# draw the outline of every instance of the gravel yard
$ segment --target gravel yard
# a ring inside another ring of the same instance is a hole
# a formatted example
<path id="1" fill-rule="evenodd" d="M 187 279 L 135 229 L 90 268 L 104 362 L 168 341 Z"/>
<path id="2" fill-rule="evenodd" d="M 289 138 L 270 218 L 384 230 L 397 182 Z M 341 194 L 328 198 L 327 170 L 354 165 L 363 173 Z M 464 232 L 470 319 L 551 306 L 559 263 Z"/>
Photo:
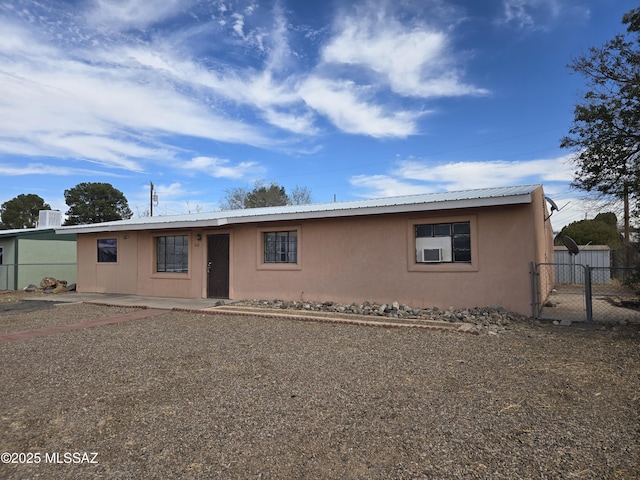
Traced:
<path id="1" fill-rule="evenodd" d="M 253 317 L 168 311 L 147 318 L 0 344 L 0 363 L 4 369 L 0 386 L 0 452 L 40 454 L 39 464 L 0 464 L 0 479 L 96 478 L 117 479 L 168 478 L 355 478 L 628 479 L 640 478 L 640 326 L 573 324 L 570 328 L 525 321 L 515 322 L 499 335 L 472 335 L 443 331 L 370 327 Z M 70 303 L 38 310 L 0 309 L 0 332 L 8 333 L 124 314 L 133 309 Z M 78 452 L 73 463 L 65 463 L 65 452 Z M 0 303 L 21 302 L 0 294 Z"/>

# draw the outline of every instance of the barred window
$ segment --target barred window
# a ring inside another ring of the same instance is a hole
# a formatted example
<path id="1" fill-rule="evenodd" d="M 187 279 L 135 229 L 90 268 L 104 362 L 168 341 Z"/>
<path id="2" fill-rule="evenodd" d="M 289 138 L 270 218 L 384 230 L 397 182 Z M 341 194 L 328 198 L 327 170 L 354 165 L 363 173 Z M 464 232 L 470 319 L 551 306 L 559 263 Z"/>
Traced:
<path id="1" fill-rule="evenodd" d="M 264 232 L 264 263 L 297 263 L 297 231 Z"/>
<path id="2" fill-rule="evenodd" d="M 188 272 L 188 236 L 169 236 L 157 237 L 157 272 L 176 272 L 183 273 Z"/>

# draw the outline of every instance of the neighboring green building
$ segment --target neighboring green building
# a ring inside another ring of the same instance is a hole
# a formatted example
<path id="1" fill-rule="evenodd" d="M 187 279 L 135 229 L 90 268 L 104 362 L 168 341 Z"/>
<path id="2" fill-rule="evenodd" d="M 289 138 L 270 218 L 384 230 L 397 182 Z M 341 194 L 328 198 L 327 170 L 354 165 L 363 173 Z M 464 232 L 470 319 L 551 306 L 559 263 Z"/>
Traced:
<path id="1" fill-rule="evenodd" d="M 53 227 L 28 229 L 0 230 L 0 290 L 15 290 L 22 289 L 30 284 L 39 285 L 43 277 L 52 277 L 72 283 L 76 283 L 76 234 L 56 234 Z"/>

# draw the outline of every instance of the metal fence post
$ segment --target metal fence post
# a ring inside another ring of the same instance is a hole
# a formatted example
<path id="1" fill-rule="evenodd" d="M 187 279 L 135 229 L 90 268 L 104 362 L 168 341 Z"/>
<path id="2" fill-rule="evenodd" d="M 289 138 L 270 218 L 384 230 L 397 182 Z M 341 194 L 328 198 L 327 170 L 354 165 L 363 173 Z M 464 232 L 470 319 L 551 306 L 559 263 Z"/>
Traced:
<path id="1" fill-rule="evenodd" d="M 587 322 L 593 322 L 592 299 L 592 267 L 586 264 L 585 269 L 585 293 L 586 313 L 586 317 Z"/>
<path id="2" fill-rule="evenodd" d="M 532 311 L 532 318 L 538 318 L 539 312 L 537 306 L 538 304 L 536 290 L 537 292 L 537 270 L 536 266 L 534 262 L 530 262 L 531 284 L 531 295 L 532 303 L 531 301 Z"/>

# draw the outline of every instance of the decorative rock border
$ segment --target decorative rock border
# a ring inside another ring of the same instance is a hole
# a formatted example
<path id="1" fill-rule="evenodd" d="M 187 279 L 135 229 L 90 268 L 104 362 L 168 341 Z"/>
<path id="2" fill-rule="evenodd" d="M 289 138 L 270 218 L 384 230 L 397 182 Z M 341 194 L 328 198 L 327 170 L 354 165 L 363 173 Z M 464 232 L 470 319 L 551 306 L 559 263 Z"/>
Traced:
<path id="1" fill-rule="evenodd" d="M 529 318 L 506 310 L 503 306 L 497 305 L 464 309 L 457 309 L 451 308 L 443 310 L 436 307 L 430 308 L 415 308 L 395 302 L 389 303 L 374 303 L 366 301 L 362 303 L 342 304 L 330 301 L 320 302 L 303 302 L 279 300 L 246 300 L 232 302 L 224 306 L 230 311 L 238 311 L 238 309 L 258 309 L 286 311 L 299 313 L 332 314 L 340 316 L 344 319 L 351 315 L 360 317 L 359 322 L 367 320 L 361 317 L 369 317 L 371 322 L 378 324 L 383 320 L 399 326 L 429 325 L 433 328 L 455 327 L 455 323 L 464 330 L 470 330 L 469 326 L 474 326 L 474 330 L 478 333 L 498 334 L 504 332 L 509 326 L 512 321 L 525 320 Z"/>

